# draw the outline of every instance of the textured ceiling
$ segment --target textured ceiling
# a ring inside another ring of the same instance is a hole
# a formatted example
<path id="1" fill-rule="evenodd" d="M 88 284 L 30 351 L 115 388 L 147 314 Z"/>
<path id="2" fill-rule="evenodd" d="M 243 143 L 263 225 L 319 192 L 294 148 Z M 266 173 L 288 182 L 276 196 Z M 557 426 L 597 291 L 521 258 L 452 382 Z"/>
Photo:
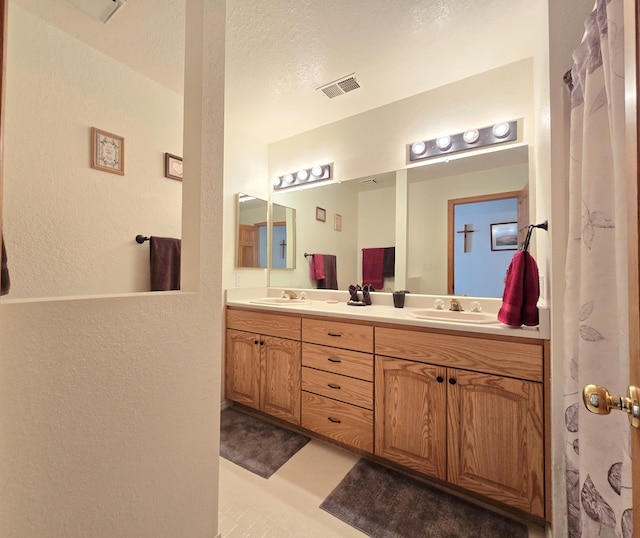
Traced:
<path id="1" fill-rule="evenodd" d="M 328 0 L 227 0 L 226 121 L 236 130 L 268 143 L 533 55 L 540 35 L 539 15 L 541 0 Z M 184 22 L 185 0 L 129 0 L 108 24 L 92 19 L 67 0 L 10 0 L 10 5 L 17 4 L 127 65 L 177 92 L 182 92 L 184 61 Z M 354 72 L 362 88 L 330 100 L 316 88 Z"/>

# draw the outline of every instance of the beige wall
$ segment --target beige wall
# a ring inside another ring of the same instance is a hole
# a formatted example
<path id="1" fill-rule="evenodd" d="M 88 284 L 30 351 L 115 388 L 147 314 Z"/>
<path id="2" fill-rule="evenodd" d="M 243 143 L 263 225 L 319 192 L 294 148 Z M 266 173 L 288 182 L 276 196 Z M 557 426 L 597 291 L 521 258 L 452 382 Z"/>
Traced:
<path id="1" fill-rule="evenodd" d="M 193 292 L 142 294 L 118 297 L 28 301 L 5 301 L 0 304 L 0 454 L 0 535 L 4 538 L 58 538 L 62 536 L 176 538 L 211 538 L 217 535 L 218 470 L 221 332 L 222 171 L 225 1 L 187 0 L 188 8 L 186 100 L 190 103 L 185 111 L 185 167 L 183 224 L 184 288 Z"/>
<path id="2" fill-rule="evenodd" d="M 165 88 L 56 28 L 10 2 L 7 70 L 7 105 L 4 145 L 4 232 L 9 254 L 12 277 L 11 298 L 73 296 L 150 291 L 149 244 L 139 245 L 134 240 L 136 234 L 181 237 L 182 183 L 164 177 L 164 152 L 182 155 L 183 97 Z M 118 175 L 90 168 L 90 129 L 91 125 L 125 137 L 125 176 Z"/>

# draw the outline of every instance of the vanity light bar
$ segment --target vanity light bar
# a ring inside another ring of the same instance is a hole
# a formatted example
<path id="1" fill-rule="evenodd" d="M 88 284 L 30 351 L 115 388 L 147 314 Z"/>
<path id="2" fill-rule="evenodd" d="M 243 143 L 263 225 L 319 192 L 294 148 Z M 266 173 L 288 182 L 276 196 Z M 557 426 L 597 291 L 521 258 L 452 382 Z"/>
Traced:
<path id="1" fill-rule="evenodd" d="M 517 140 L 517 120 L 506 122 L 500 122 L 490 126 L 477 129 L 471 129 L 461 133 L 450 135 L 443 135 L 430 140 L 418 141 L 407 145 L 408 163 L 453 153 L 480 148 Z"/>
<path id="2" fill-rule="evenodd" d="M 278 176 L 274 177 L 273 182 L 273 190 L 279 190 L 292 187 L 306 185 L 319 181 L 329 180 L 332 176 L 332 169 L 333 163 L 328 164 L 319 165 Z"/>

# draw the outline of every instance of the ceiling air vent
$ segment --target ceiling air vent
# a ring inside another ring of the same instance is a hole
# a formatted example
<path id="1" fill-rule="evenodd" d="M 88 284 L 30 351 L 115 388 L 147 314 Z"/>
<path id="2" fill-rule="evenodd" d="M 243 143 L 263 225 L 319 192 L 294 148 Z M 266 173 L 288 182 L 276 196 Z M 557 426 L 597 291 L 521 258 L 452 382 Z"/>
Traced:
<path id="1" fill-rule="evenodd" d="M 333 98 L 361 87 L 355 76 L 355 72 L 347 76 L 330 83 L 317 89 L 323 92 L 328 98 Z"/>

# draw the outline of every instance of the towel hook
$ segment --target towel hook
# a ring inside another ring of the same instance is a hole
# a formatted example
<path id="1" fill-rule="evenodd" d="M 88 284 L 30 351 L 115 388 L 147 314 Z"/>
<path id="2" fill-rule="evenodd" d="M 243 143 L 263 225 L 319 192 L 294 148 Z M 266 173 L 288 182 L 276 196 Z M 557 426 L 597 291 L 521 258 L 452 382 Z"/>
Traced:
<path id="1" fill-rule="evenodd" d="M 545 230 L 546 232 L 548 229 L 548 221 L 544 221 L 543 223 L 537 224 L 532 224 L 528 226 L 528 230 L 527 233 L 522 250 L 527 251 L 529 246 L 531 235 L 534 228 L 540 228 Z"/>

